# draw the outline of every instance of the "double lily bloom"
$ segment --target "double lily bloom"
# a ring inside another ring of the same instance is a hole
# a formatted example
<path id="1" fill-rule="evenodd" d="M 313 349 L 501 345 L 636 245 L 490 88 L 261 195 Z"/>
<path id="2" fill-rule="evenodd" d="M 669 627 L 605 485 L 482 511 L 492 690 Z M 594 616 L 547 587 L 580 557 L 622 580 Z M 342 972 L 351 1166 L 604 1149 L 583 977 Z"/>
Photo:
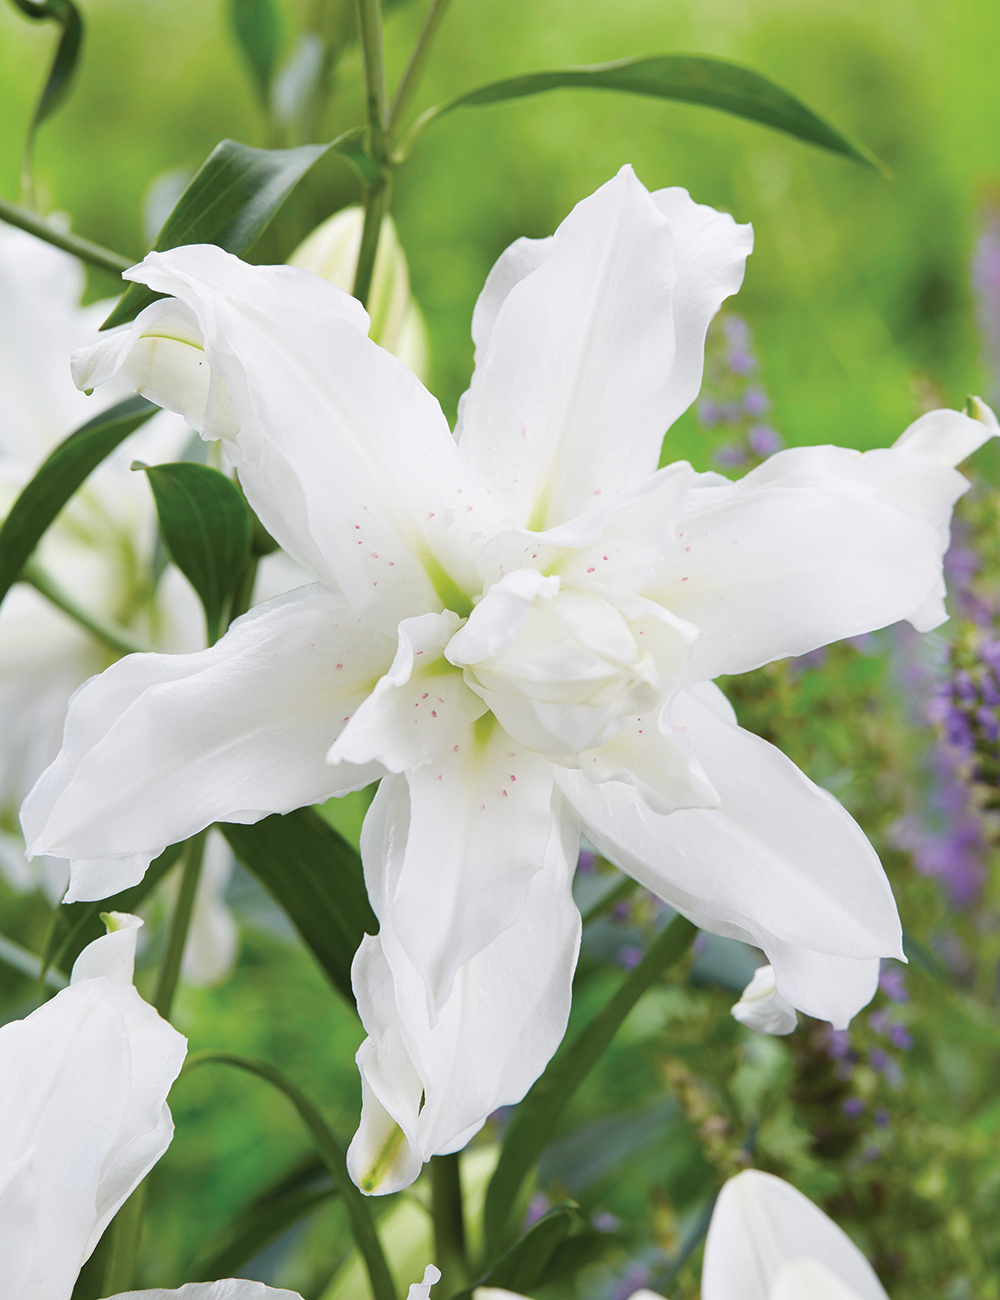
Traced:
<path id="1" fill-rule="evenodd" d="M 366 1192 L 403 1188 L 431 1155 L 461 1149 L 496 1106 L 519 1100 L 555 1050 L 565 1029 L 581 923 L 569 889 L 582 832 L 609 858 L 703 928 L 761 946 L 786 1003 L 841 1027 L 874 993 L 881 956 L 902 957 L 896 905 L 875 853 L 848 813 L 771 745 L 741 728 L 714 680 L 907 618 L 924 631 L 944 620 L 942 566 L 952 505 L 968 484 L 953 467 L 996 427 L 949 410 L 922 416 L 892 448 L 862 454 L 833 446 L 782 451 L 736 483 L 677 462 L 658 469 L 663 434 L 698 394 L 708 321 L 741 282 L 752 231 L 673 188 L 650 194 L 627 167 L 569 215 L 551 239 L 516 241 L 493 268 L 473 315 L 476 369 L 453 436 L 437 402 L 406 367 L 368 338 L 368 315 L 350 295 L 296 267 L 251 267 L 209 245 L 153 253 L 126 275 L 167 296 L 73 361 L 80 388 L 116 380 L 182 415 L 208 439 L 220 438 L 262 523 L 315 582 L 251 609 L 213 648 L 188 656 L 130 655 L 73 698 L 61 753 L 30 794 L 21 813 L 30 851 L 71 858 L 70 900 L 103 898 L 138 881 L 155 855 L 215 820 L 247 822 L 381 782 L 361 836 L 367 886 L 381 929 L 360 946 L 352 976 L 368 1038 L 359 1051 L 365 1109 L 349 1155 L 353 1177 Z"/>

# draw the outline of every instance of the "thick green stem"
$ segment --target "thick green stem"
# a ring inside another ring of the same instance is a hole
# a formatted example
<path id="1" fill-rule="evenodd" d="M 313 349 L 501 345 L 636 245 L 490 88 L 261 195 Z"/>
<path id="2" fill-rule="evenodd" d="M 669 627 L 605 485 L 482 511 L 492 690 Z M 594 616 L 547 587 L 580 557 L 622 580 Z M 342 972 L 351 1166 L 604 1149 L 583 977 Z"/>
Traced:
<path id="1" fill-rule="evenodd" d="M 368 188 L 365 197 L 365 211 L 364 224 L 352 294 L 366 307 L 370 293 L 383 220 L 388 211 L 391 191 L 391 181 L 387 176 L 383 181 Z"/>
<path id="2" fill-rule="evenodd" d="M 179 977 L 201 871 L 205 842 L 208 833 L 206 829 L 198 833 L 189 840 L 187 852 L 166 949 L 160 970 L 153 1005 L 163 1018 L 169 1020 Z"/>
<path id="3" fill-rule="evenodd" d="M 85 610 L 48 575 L 36 563 L 30 562 L 24 566 L 19 580 L 31 586 L 63 612 L 73 619 L 99 640 L 120 654 L 148 652 L 149 647 L 133 639 L 127 631 Z"/>
<path id="4" fill-rule="evenodd" d="M 470 1280 L 467 1253 L 459 1159 L 459 1153 L 433 1157 L 430 1162 L 435 1258 L 442 1275 L 437 1294 L 446 1300 L 465 1288 Z"/>
<path id="5" fill-rule="evenodd" d="M 29 233 L 44 241 L 75 255 L 84 261 L 118 275 L 135 264 L 135 260 L 123 257 L 88 240 L 54 228 L 44 219 L 27 208 L 0 197 L 0 219 Z"/>
<path id="6" fill-rule="evenodd" d="M 145 1180 L 137 1187 L 119 1210 L 108 1230 L 110 1241 L 109 1255 L 101 1294 L 114 1295 L 132 1290 L 138 1283 L 137 1275 L 142 1224 L 146 1195 L 146 1185 Z"/>
<path id="7" fill-rule="evenodd" d="M 356 0 L 357 23 L 364 75 L 366 103 L 366 117 L 371 136 L 370 144 L 373 156 L 378 164 L 384 165 L 387 159 L 386 136 L 386 90 L 380 0 Z"/>
<path id="8" fill-rule="evenodd" d="M 431 4 L 406 68 L 398 85 L 389 116 L 388 131 L 390 138 L 394 137 L 396 129 L 409 107 L 413 96 L 417 88 L 432 45 L 444 16 L 450 0 L 431 0 Z"/>

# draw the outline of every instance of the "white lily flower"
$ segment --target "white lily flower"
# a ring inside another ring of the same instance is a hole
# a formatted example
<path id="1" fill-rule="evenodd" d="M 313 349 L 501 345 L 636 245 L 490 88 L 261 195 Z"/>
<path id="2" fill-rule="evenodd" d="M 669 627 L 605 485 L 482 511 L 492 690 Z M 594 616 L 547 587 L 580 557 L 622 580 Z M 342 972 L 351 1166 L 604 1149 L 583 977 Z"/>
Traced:
<path id="1" fill-rule="evenodd" d="M 170 1144 L 174 1128 L 165 1098 L 184 1061 L 187 1041 L 142 1000 L 131 983 L 139 918 L 112 913 L 111 932 L 86 947 L 74 965 L 70 985 L 28 1017 L 0 1027 L 0 1292 L 6 1300 L 69 1300 L 80 1267 L 91 1254 L 112 1217 Z"/>
<path id="2" fill-rule="evenodd" d="M 802 1193 L 778 1177 L 756 1170 L 745 1170 L 724 1184 L 712 1215 L 705 1248 L 701 1290 L 702 1300 L 887 1300 L 886 1294 L 869 1262 L 848 1236 Z"/>
<path id="3" fill-rule="evenodd" d="M 429 362 L 429 343 L 426 326 L 419 308 L 411 293 L 407 260 L 391 216 L 386 215 L 383 220 L 368 299 L 368 309 L 371 319 L 370 338 L 394 355 L 426 382 Z M 332 215 L 309 234 L 287 259 L 288 264 L 310 270 L 348 292 L 352 290 L 362 239 L 365 212 L 360 205 L 351 205 Z"/>
<path id="4" fill-rule="evenodd" d="M 797 1028 L 797 1016 L 794 1008 L 778 991 L 774 970 L 769 964 L 758 968 L 744 990 L 738 1003 L 731 1008 L 731 1013 L 736 1020 L 757 1032 L 774 1035 L 788 1035 Z"/>
<path id="5" fill-rule="evenodd" d="M 242 1279 L 226 1279 L 207 1283 L 189 1283 L 178 1289 L 155 1289 L 120 1293 L 109 1300 L 206 1300 L 301 1300 L 299 1293 L 284 1289 L 273 1288 L 259 1282 Z M 408 1291 L 407 1300 L 429 1300 L 431 1287 L 440 1279 L 440 1271 L 432 1265 L 427 1265 L 422 1282 L 411 1284 Z"/>
<path id="6" fill-rule="evenodd" d="M 953 411 L 922 418 L 895 448 L 864 453 L 830 447 L 782 451 L 737 483 L 678 464 L 657 470 L 663 433 L 698 393 L 708 320 L 741 281 L 752 232 L 673 188 L 650 195 L 628 168 L 576 207 L 549 240 L 517 240 L 492 271 L 472 319 L 477 364 L 454 440 L 438 404 L 409 371 L 368 337 L 368 316 L 349 295 L 293 267 L 251 267 L 209 245 L 151 254 L 127 275 L 168 296 L 73 361 L 77 383 L 88 388 L 113 378 L 183 413 L 206 437 L 223 439 L 253 507 L 284 549 L 318 581 L 251 610 L 211 649 L 189 656 L 136 655 L 117 663 L 73 699 L 62 752 L 27 798 L 21 816 L 32 850 L 72 858 L 71 898 L 101 898 L 140 879 L 153 855 L 217 819 L 248 822 L 385 779 L 368 815 L 361 854 L 380 934 L 361 945 L 353 977 L 369 1039 L 358 1052 L 366 1106 L 349 1157 L 354 1178 L 368 1192 L 404 1187 L 432 1154 L 460 1149 L 496 1106 L 517 1101 L 553 1053 L 565 1028 L 580 922 L 568 888 L 580 835 L 701 927 L 761 946 L 788 1003 L 841 1027 L 873 995 L 880 956 L 901 956 L 899 919 L 877 855 L 846 811 L 772 746 L 741 728 L 713 679 L 909 617 L 924 629 L 943 618 L 941 565 L 951 507 L 968 483 L 951 466 L 996 430 Z"/>

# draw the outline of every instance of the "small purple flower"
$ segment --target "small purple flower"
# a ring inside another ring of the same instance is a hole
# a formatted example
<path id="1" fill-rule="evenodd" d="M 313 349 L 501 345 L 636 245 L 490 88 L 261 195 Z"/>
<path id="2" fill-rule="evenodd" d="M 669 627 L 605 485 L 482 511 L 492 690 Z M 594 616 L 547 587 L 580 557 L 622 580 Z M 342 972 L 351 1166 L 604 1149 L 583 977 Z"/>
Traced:
<path id="1" fill-rule="evenodd" d="M 735 374 L 743 376 L 752 373 L 756 367 L 755 361 L 750 352 L 742 348 L 737 348 L 730 351 L 727 358 L 729 367 Z"/>
<path id="2" fill-rule="evenodd" d="M 982 644 L 979 649 L 979 658 L 995 671 L 1000 672 L 1000 641 L 990 640 Z"/>
<path id="3" fill-rule="evenodd" d="M 978 691 L 969 673 L 965 669 L 960 669 L 955 672 L 953 679 L 953 689 L 954 697 L 963 704 L 975 704 L 978 699 Z"/>
<path id="4" fill-rule="evenodd" d="M 909 1051 L 913 1045 L 913 1040 L 906 1026 L 897 1022 L 892 1024 L 888 1028 L 887 1035 L 891 1043 L 900 1050 Z"/>
<path id="5" fill-rule="evenodd" d="M 850 1118 L 856 1118 L 865 1110 L 866 1104 L 862 1098 L 858 1097 L 848 1097 L 842 1104 L 843 1113 Z"/>
<path id="6" fill-rule="evenodd" d="M 588 876 L 594 873 L 596 866 L 596 854 L 587 850 L 582 850 L 579 855 L 577 865 L 577 872 L 581 875 Z"/>
<path id="7" fill-rule="evenodd" d="M 832 1030 L 828 1031 L 826 1051 L 829 1058 L 836 1061 L 841 1061 L 847 1059 L 851 1053 L 851 1039 L 849 1030 Z"/>
<path id="8" fill-rule="evenodd" d="M 995 743 L 1000 737 L 1000 722 L 993 710 L 986 706 L 981 706 L 976 711 L 976 718 L 985 739 L 989 743 Z"/>
<path id="9" fill-rule="evenodd" d="M 594 1229 L 599 1232 L 604 1233 L 613 1233 L 618 1231 L 621 1225 L 621 1220 L 614 1215 L 608 1212 L 597 1212 L 592 1215 L 591 1223 Z"/>
<path id="10" fill-rule="evenodd" d="M 1000 690 L 996 677 L 992 671 L 985 671 L 982 675 L 980 681 L 980 693 L 984 703 L 994 708 L 1000 705 Z"/>
<path id="11" fill-rule="evenodd" d="M 876 1109 L 874 1115 L 874 1119 L 877 1126 L 881 1128 L 888 1128 L 890 1121 L 890 1113 L 885 1107 Z"/>
<path id="12" fill-rule="evenodd" d="M 880 1034 L 885 1034 L 887 1029 L 887 1023 L 886 1012 L 880 1009 L 871 1013 L 868 1018 L 868 1023 L 871 1029 L 876 1033 Z"/>
<path id="13" fill-rule="evenodd" d="M 746 414 L 752 417 L 759 417 L 765 414 L 770 408 L 770 401 L 763 389 L 751 387 L 747 389 L 743 399 L 743 407 Z"/>
<path id="14" fill-rule="evenodd" d="M 621 922 L 627 922 L 631 920 L 632 911 L 631 904 L 628 900 L 622 900 L 615 904 L 611 914 L 614 919 Z"/>
<path id="15" fill-rule="evenodd" d="M 766 425 L 756 425 L 748 432 L 748 441 L 755 454 L 760 457 L 767 457 L 782 449 L 784 445 L 784 441 L 778 432 Z"/>
<path id="16" fill-rule="evenodd" d="M 743 448 L 732 445 L 724 445 L 715 450 L 712 457 L 715 462 L 724 467 L 740 467 L 746 463 L 746 453 Z"/>
<path id="17" fill-rule="evenodd" d="M 617 963 L 627 970 L 632 970 L 639 964 L 644 955 L 643 949 L 637 946 L 625 946 L 620 949 L 616 955 Z"/>
<path id="18" fill-rule="evenodd" d="M 611 1293 L 611 1300 L 628 1300 L 638 1290 L 644 1288 L 649 1279 L 650 1273 L 649 1267 L 641 1263 L 635 1261 L 630 1263 L 624 1275 L 613 1287 Z"/>
<path id="19" fill-rule="evenodd" d="M 705 427 L 710 428 L 714 427 L 718 422 L 719 418 L 718 407 L 711 397 L 705 396 L 699 402 L 697 408 L 698 417 L 700 421 Z"/>
<path id="20" fill-rule="evenodd" d="M 739 405 L 734 402 L 727 402 L 722 404 L 718 407 L 720 420 L 724 423 L 733 425 L 738 423 L 741 417 L 741 413 Z"/>
<path id="21" fill-rule="evenodd" d="M 905 982 L 904 972 L 898 964 L 890 963 L 888 959 L 883 959 L 882 967 L 879 979 L 879 987 L 893 1002 L 904 1003 L 909 1001 L 909 995 Z"/>
<path id="22" fill-rule="evenodd" d="M 974 747 L 974 739 L 969 720 L 965 713 L 951 707 L 947 712 L 943 720 L 945 735 L 948 744 L 953 748 L 964 754 L 970 754 Z"/>
<path id="23" fill-rule="evenodd" d="M 537 1192 L 531 1197 L 522 1226 L 522 1232 L 530 1227 L 545 1215 L 551 1207 L 551 1203 L 545 1193 Z"/>

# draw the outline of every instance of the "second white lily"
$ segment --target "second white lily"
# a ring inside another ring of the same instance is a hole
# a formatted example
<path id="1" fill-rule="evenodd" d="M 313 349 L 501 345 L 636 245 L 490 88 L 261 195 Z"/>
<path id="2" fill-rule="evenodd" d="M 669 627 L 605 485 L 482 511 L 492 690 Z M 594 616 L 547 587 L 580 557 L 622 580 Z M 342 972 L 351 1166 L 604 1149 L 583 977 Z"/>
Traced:
<path id="1" fill-rule="evenodd" d="M 657 470 L 663 433 L 698 393 L 707 323 L 741 281 L 752 232 L 674 188 L 650 194 L 627 167 L 569 215 L 551 239 L 515 242 L 492 271 L 473 316 L 476 368 L 454 440 L 438 404 L 409 370 L 368 338 L 368 316 L 349 295 L 294 267 L 251 267 L 209 245 L 151 254 L 127 275 L 168 296 L 74 362 L 81 388 L 117 380 L 184 414 L 207 438 L 222 438 L 261 521 L 316 582 L 252 610 L 212 649 L 189 656 L 130 656 L 74 697 L 61 753 L 23 805 L 30 851 L 72 858 L 71 898 L 102 898 L 137 881 L 160 850 L 216 820 L 249 822 L 383 780 L 362 836 L 366 879 L 381 930 L 358 951 L 353 976 L 368 1039 L 359 1054 L 366 1104 L 349 1160 L 360 1187 L 382 1193 L 407 1185 L 430 1155 L 463 1147 L 497 1105 L 518 1101 L 555 1050 L 565 1028 L 581 921 L 569 891 L 581 830 L 619 865 L 704 928 L 757 943 L 767 953 L 784 999 L 840 1026 L 873 995 L 881 956 L 902 956 L 896 907 L 876 855 L 851 817 L 777 750 L 741 728 L 713 679 L 907 618 L 924 630 L 943 620 L 941 563 L 952 505 L 968 484 L 952 467 L 995 430 L 954 411 L 923 416 L 892 448 L 864 454 L 832 447 L 783 451 L 737 483 L 678 464 Z"/>

